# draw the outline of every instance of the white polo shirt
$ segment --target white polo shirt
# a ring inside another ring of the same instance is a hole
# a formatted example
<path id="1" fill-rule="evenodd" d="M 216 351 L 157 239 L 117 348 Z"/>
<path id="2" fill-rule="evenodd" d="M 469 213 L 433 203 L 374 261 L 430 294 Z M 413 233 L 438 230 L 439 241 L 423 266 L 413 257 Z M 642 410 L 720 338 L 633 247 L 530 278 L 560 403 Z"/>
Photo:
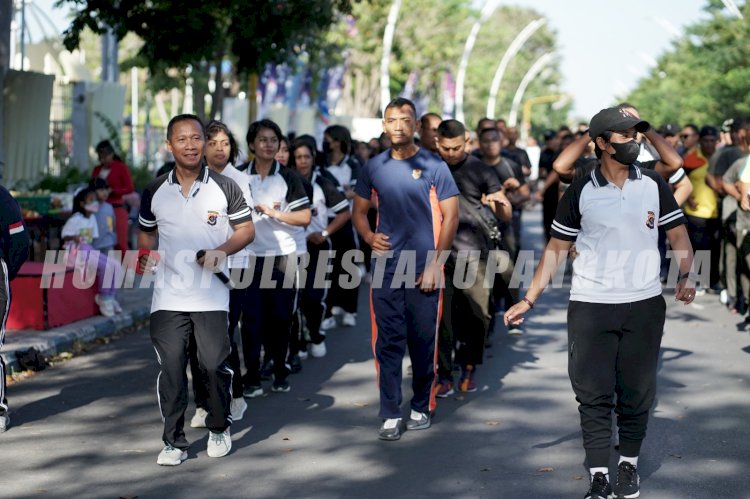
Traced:
<path id="1" fill-rule="evenodd" d="M 560 201 L 551 230 L 551 237 L 576 242 L 577 256 L 573 262 L 573 276 L 570 300 L 594 303 L 628 303 L 646 299 L 662 294 L 659 277 L 660 259 L 658 248 L 658 226 L 667 230 L 687 222 L 665 180 L 656 172 L 631 165 L 628 178 L 621 189 L 606 180 L 598 167 L 588 175 L 573 182 Z"/>
<path id="2" fill-rule="evenodd" d="M 305 191 L 301 177 L 295 172 L 275 161 L 266 177 L 262 178 L 257 172 L 254 160 L 249 166 L 245 173 L 249 178 L 249 184 L 255 204 L 264 204 L 276 210 L 284 212 L 292 212 L 310 208 L 310 201 Z M 250 252 L 260 256 L 278 256 L 290 254 L 296 252 L 296 243 L 293 235 L 295 227 L 259 213 L 253 212 L 253 221 L 255 225 L 255 239 L 248 248 Z"/>
<path id="3" fill-rule="evenodd" d="M 249 208 L 252 210 L 254 204 L 247 174 L 239 171 L 231 164 L 227 164 L 221 174 L 231 179 L 237 183 Z M 228 265 L 230 269 L 239 268 L 247 268 L 249 261 L 249 252 L 247 248 L 244 248 L 235 254 L 228 257 Z M 229 227 L 228 239 L 235 230 Z"/>
<path id="4" fill-rule="evenodd" d="M 187 197 L 183 196 L 174 169 L 151 182 L 143 191 L 139 216 L 140 230 L 147 232 L 158 230 L 159 239 L 158 248 L 161 255 L 155 278 L 156 282 L 152 302 L 151 312 L 162 310 L 192 312 L 229 310 L 229 290 L 219 279 L 196 262 L 196 253 L 200 250 L 212 249 L 224 243 L 230 235 L 230 224 L 235 225 L 251 220 L 251 212 L 237 183 L 227 177 L 211 171 L 204 165 L 192 186 Z"/>
<path id="5" fill-rule="evenodd" d="M 349 202 L 334 182 L 323 176 L 316 169 L 312 174 L 311 182 L 313 189 L 312 214 L 311 221 L 306 230 L 306 235 L 317 232 L 321 232 L 327 227 L 329 219 L 328 213 L 338 214 L 349 209 Z"/>

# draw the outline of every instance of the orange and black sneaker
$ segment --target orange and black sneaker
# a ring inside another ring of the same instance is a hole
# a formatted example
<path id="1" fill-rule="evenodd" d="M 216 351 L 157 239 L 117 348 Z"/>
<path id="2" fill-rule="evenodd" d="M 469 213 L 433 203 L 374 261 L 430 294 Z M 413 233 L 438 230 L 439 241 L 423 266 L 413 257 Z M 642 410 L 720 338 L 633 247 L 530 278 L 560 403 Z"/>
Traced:
<path id="1" fill-rule="evenodd" d="M 458 390 L 465 393 L 475 392 L 477 388 L 476 386 L 476 382 L 474 378 L 475 373 L 475 369 L 473 365 L 468 365 L 463 368 L 463 372 L 460 380 Z"/>

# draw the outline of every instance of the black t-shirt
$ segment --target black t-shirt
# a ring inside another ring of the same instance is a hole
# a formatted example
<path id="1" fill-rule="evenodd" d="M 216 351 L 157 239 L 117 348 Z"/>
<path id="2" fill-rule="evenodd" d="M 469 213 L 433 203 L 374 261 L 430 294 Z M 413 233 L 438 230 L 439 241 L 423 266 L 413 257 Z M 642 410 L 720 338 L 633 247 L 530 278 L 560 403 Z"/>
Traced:
<path id="1" fill-rule="evenodd" d="M 505 148 L 501 150 L 501 155 L 525 167 L 530 168 L 531 164 L 529 157 L 526 151 L 521 148 L 516 147 L 512 148 Z"/>
<path id="2" fill-rule="evenodd" d="M 491 214 L 486 211 L 486 207 L 481 202 L 482 196 L 502 190 L 499 178 L 492 169 L 473 156 L 467 155 L 464 161 L 454 166 L 449 166 L 453 178 L 461 194 L 474 209 L 475 213 L 483 214 L 491 223 L 493 219 Z M 487 247 L 487 238 L 476 217 L 461 205 L 459 211 L 459 222 L 457 232 L 453 242 L 453 251 L 468 250 L 481 250 L 492 249 Z"/>
<path id="3" fill-rule="evenodd" d="M 518 163 L 508 158 L 502 157 L 499 163 L 495 165 L 490 165 L 492 169 L 496 172 L 500 179 L 501 183 L 503 183 L 510 178 L 516 178 L 520 183 L 520 185 L 525 185 L 526 183 L 525 177 L 523 173 L 522 166 Z"/>

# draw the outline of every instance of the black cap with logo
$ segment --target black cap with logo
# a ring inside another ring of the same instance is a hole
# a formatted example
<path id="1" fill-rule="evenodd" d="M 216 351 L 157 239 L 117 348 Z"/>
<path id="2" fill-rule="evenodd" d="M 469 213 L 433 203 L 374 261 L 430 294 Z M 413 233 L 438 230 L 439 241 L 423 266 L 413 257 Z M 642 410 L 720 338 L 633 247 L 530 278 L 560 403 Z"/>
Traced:
<path id="1" fill-rule="evenodd" d="M 618 107 L 614 107 L 601 110 L 591 119 L 589 127 L 589 133 L 592 139 L 594 139 L 606 131 L 622 131 L 633 127 L 639 132 L 645 132 L 650 128 L 650 124 L 646 121 L 640 119 L 626 109 Z"/>

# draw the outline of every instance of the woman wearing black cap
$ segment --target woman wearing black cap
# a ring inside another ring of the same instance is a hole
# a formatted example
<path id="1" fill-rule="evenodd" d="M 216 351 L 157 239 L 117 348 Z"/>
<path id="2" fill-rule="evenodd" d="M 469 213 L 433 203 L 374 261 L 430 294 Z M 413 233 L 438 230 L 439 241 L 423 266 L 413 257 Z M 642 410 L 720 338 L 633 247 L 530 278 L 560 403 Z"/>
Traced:
<path id="1" fill-rule="evenodd" d="M 689 304 L 694 298 L 694 286 L 691 274 L 692 254 L 684 217 L 667 184 L 658 173 L 633 165 L 639 153 L 635 132 L 645 132 L 651 126 L 626 109 L 610 108 L 601 111 L 591 120 L 590 130 L 601 164 L 588 175 L 573 182 L 560 201 L 548 244 L 525 297 L 505 313 L 505 324 L 519 324 L 541 294 L 560 263 L 565 260 L 572 243 L 576 242 L 577 256 L 573 263 L 573 275 L 568 313 L 568 334 L 569 374 L 579 407 L 584 446 L 591 476 L 590 488 L 585 497 L 595 499 L 612 497 L 613 490 L 609 483 L 608 468 L 610 455 L 612 409 L 618 414 L 620 457 L 614 491 L 616 497 L 634 498 L 639 496 L 637 461 L 655 391 L 657 361 L 665 318 L 665 303 L 659 278 L 658 227 L 664 227 L 673 249 L 688 257 L 679 260 L 680 276 L 675 292 L 675 298 Z"/>

